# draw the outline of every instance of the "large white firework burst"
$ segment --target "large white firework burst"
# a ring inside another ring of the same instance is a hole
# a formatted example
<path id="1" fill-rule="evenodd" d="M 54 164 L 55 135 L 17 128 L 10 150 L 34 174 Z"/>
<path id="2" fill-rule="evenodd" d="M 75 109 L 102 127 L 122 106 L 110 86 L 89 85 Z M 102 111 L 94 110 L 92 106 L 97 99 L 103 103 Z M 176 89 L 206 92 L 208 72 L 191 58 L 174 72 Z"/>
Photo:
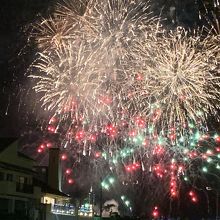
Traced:
<path id="1" fill-rule="evenodd" d="M 143 115 L 148 116 L 152 108 L 159 110 L 157 122 L 160 129 L 175 126 L 177 123 L 183 126 L 189 120 L 205 122 L 209 114 L 217 115 L 219 107 L 219 91 L 220 81 L 216 57 L 216 46 L 208 46 L 210 38 L 206 38 L 202 39 L 201 36 L 191 36 L 184 30 L 178 30 L 158 38 L 149 51 L 149 42 L 145 42 L 137 43 L 138 53 L 134 54 L 135 67 L 132 74 L 129 76 L 127 81 L 133 83 L 128 83 L 123 94 L 126 98 L 126 102 L 129 108 L 133 108 L 138 111 Z"/>
<path id="2" fill-rule="evenodd" d="M 121 59 L 126 56 L 130 46 L 135 38 L 139 38 L 143 37 L 144 33 L 148 30 L 149 35 L 157 32 L 157 27 L 159 19 L 153 16 L 150 10 L 150 5 L 149 1 L 142 1 L 124 0 L 120 1 L 116 0 L 108 0 L 104 1 L 98 0 L 93 0 L 89 2 L 85 15 L 85 18 L 88 22 L 88 24 L 93 32 L 95 37 L 97 37 L 104 50 L 108 51 L 109 54 L 114 57 L 116 56 L 117 59 Z"/>
<path id="3" fill-rule="evenodd" d="M 57 6 L 54 15 L 47 19 L 43 19 L 35 25 L 33 36 L 39 49 L 38 57 L 34 63 L 34 73 L 29 76 L 36 79 L 37 83 L 34 88 L 36 92 L 41 93 L 43 105 L 47 110 L 52 110 L 58 113 L 62 112 L 66 105 L 74 113 L 72 103 L 77 103 L 77 114 L 84 111 L 88 117 L 94 116 L 99 117 L 98 112 L 106 111 L 106 106 L 112 104 L 114 99 L 120 100 L 119 90 L 123 82 L 125 69 L 130 65 L 130 57 L 129 52 L 131 50 L 133 39 L 140 37 L 147 37 L 143 34 L 146 30 L 150 35 L 154 35 L 155 31 L 158 27 L 157 22 L 159 20 L 151 16 L 149 12 L 149 3 L 141 1 L 123 1 L 113 0 L 99 1 L 90 1 L 85 12 L 80 15 L 71 3 L 72 1 L 65 2 Z M 118 104 L 114 104 L 111 109 L 107 107 L 109 115 L 113 116 L 112 111 L 117 116 L 117 110 L 113 109 Z"/>
<path id="4" fill-rule="evenodd" d="M 100 74 L 100 72 L 105 73 L 105 69 L 98 59 L 97 54 L 90 51 L 88 46 L 82 43 L 79 45 L 67 45 L 58 51 L 54 50 L 54 54 L 46 55 L 43 53 L 39 53 L 39 58 L 33 66 L 37 69 L 39 74 L 30 75 L 31 78 L 39 79 L 34 89 L 39 93 L 42 93 L 43 106 L 50 111 L 55 110 L 55 112 L 60 113 L 69 111 L 78 114 L 84 112 L 88 117 L 99 112 L 104 110 L 101 105 L 101 100 L 108 92 L 106 85 L 107 81 L 105 74 Z"/>

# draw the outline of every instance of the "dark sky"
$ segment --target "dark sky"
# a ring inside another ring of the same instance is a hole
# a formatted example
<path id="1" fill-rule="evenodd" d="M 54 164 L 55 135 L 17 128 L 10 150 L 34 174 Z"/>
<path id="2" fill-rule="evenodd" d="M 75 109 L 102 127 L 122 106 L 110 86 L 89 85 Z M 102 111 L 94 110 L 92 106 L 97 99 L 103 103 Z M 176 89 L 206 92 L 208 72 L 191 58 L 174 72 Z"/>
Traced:
<path id="1" fill-rule="evenodd" d="M 0 10 L 0 75 L 1 73 L 0 90 L 0 137 L 9 136 L 19 136 L 32 121 L 33 118 L 31 110 L 31 106 L 27 106 L 29 96 L 27 98 L 26 93 L 29 88 L 27 77 L 25 75 L 26 70 L 33 57 L 34 47 L 26 48 L 26 43 L 27 37 L 25 34 L 25 29 L 27 25 L 34 21 L 39 14 L 44 15 L 50 4 L 50 0 L 2 0 Z"/>
<path id="2" fill-rule="evenodd" d="M 36 96 L 31 90 L 30 82 L 25 74 L 28 67 L 33 59 L 35 50 L 34 46 L 27 46 L 27 34 L 25 34 L 25 28 L 39 16 L 39 14 L 46 15 L 50 6 L 54 4 L 54 0 L 1 0 L 0 15 L 0 72 L 1 76 L 0 85 L 0 137 L 18 137 L 24 133 L 36 129 L 40 123 L 36 122 L 36 119 L 43 116 L 42 111 L 39 106 L 35 106 L 35 102 Z M 202 23 L 198 21 L 198 12 L 202 7 L 200 0 L 152 0 L 154 3 L 154 10 L 156 14 L 160 13 L 163 7 L 163 16 L 167 18 L 166 25 L 169 27 L 173 27 L 177 25 L 182 25 L 188 27 L 192 27 Z M 34 143 L 33 134 L 30 140 Z M 212 6 L 214 0 L 209 0 Z M 37 134 L 35 138 L 37 141 L 39 135 Z"/>
<path id="3" fill-rule="evenodd" d="M 0 137 L 16 136 L 20 136 L 23 132 L 36 127 L 37 125 L 35 121 L 38 114 L 35 110 L 39 110 L 39 106 L 35 107 L 35 102 L 32 101 L 36 99 L 35 95 L 31 90 L 31 86 L 29 81 L 25 74 L 28 67 L 32 61 L 35 48 L 34 46 L 26 47 L 27 34 L 25 34 L 25 27 L 36 19 L 39 14 L 45 16 L 47 13 L 49 8 L 54 4 L 54 0 L 1 0 L 0 15 L 0 72 L 1 76 L 0 87 Z M 166 25 L 170 27 L 177 25 L 183 25 L 189 27 L 194 26 L 198 24 L 198 11 L 202 8 L 201 0 L 153 0 L 154 6 L 153 8 L 156 13 L 159 13 L 163 7 L 163 14 L 167 19 Z M 213 0 L 207 1 L 213 5 Z"/>

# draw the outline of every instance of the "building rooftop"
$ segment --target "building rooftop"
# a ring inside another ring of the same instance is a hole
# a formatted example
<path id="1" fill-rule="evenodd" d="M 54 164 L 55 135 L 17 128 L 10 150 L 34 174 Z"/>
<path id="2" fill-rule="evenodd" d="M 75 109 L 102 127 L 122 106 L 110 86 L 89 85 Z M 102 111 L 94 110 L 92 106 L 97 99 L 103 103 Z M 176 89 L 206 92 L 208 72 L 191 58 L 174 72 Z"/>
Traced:
<path id="1" fill-rule="evenodd" d="M 20 152 L 17 152 L 18 156 L 32 161 L 36 161 L 34 159 L 28 156 L 27 155 Z"/>
<path id="2" fill-rule="evenodd" d="M 8 137 L 6 138 L 0 138 L 0 152 L 4 151 L 7 147 L 19 139 L 17 138 L 12 137 Z"/>
<path id="3" fill-rule="evenodd" d="M 0 138 L 0 153 L 9 147 L 9 146 L 20 139 L 12 137 L 11 137 L 8 137 L 4 138 Z M 18 152 L 17 150 L 17 155 L 20 157 L 30 160 L 35 161 L 34 159 L 21 152 Z"/>
<path id="4" fill-rule="evenodd" d="M 34 174 L 35 172 L 31 169 L 30 169 L 16 165 L 3 162 L 0 162 L 0 167 L 2 167 L 2 168 L 14 171 L 23 172 L 29 174 Z"/>

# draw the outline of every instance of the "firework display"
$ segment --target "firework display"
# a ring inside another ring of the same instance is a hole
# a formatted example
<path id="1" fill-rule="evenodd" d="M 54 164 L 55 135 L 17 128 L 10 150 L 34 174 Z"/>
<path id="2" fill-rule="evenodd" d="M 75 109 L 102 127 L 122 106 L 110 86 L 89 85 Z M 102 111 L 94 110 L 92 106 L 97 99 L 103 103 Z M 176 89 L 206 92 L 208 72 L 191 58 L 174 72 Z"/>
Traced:
<path id="1" fill-rule="evenodd" d="M 155 185 L 155 180 L 162 182 L 171 198 L 178 198 L 181 182 L 194 185 L 196 179 L 203 179 L 210 166 L 220 170 L 220 139 L 218 135 L 208 129 L 207 122 L 210 115 L 218 120 L 220 87 L 219 64 L 219 34 L 208 34 L 189 32 L 180 27 L 172 31 L 167 31 L 160 25 L 160 19 L 153 16 L 149 2 L 128 0 L 92 0 L 87 3 L 82 3 L 77 10 L 71 2 L 59 4 L 53 16 L 47 19 L 43 19 L 35 25 L 35 31 L 33 36 L 38 47 L 37 57 L 33 65 L 33 70 L 30 76 L 36 83 L 33 89 L 41 95 L 41 100 L 43 108 L 50 113 L 51 117 L 46 128 L 47 132 L 59 135 L 60 140 L 61 158 L 63 162 L 64 178 L 70 185 L 74 183 L 72 169 L 73 163 L 81 161 L 82 156 L 87 157 L 95 163 L 108 164 L 108 170 L 115 175 L 122 184 L 134 179 L 140 174 L 146 177 L 149 185 Z M 110 188 L 116 180 L 110 177 L 109 184 L 102 184 L 105 190 Z M 39 145 L 38 153 L 44 153 L 49 146 Z M 85 13 L 80 12 L 82 4 L 85 8 Z M 198 200 L 194 195 L 192 200 Z"/>
<path id="2" fill-rule="evenodd" d="M 137 65 L 139 72 L 137 77 L 130 75 L 131 80 L 128 78 L 127 82 L 131 82 L 131 91 L 123 94 L 129 94 L 126 104 L 135 106 L 144 116 L 150 112 L 148 107 L 157 106 L 160 110 L 160 115 L 158 120 L 160 129 L 166 128 L 170 126 L 174 126 L 178 123 L 183 126 L 190 119 L 196 122 L 200 120 L 205 124 L 208 115 L 212 114 L 217 116 L 219 106 L 218 99 L 220 82 L 217 73 L 216 47 L 208 47 L 208 39 L 201 40 L 199 36 L 187 36 L 188 33 L 184 30 L 178 30 L 174 33 L 172 33 L 168 36 L 158 40 L 156 47 L 149 49 L 149 43 L 138 43 L 138 53 L 134 54 L 137 61 Z"/>

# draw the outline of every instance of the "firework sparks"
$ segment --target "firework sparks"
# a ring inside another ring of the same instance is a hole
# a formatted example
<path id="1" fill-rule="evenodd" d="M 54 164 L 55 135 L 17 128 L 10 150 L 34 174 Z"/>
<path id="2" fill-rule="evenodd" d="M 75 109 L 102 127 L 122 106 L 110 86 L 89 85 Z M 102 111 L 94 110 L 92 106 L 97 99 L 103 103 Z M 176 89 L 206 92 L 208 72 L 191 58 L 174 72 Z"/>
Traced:
<path id="1" fill-rule="evenodd" d="M 105 106 L 113 103 L 113 97 L 117 97 L 117 94 L 122 82 L 119 80 L 123 74 L 123 69 L 119 64 L 129 62 L 123 58 L 129 56 L 128 49 L 131 45 L 131 41 L 143 32 L 143 28 L 152 33 L 157 26 L 157 20 L 147 13 L 150 4 L 139 1 L 135 3 L 132 1 L 106 1 L 102 2 L 96 1 L 89 2 L 85 15 L 79 16 L 69 3 L 68 6 L 59 6 L 53 18 L 44 19 L 35 26 L 36 32 L 34 36 L 39 48 L 39 55 L 33 66 L 37 72 L 29 76 L 38 80 L 37 85 L 34 87 L 35 91 L 42 94 L 43 106 L 58 113 L 62 112 L 65 107 L 73 110 L 73 104 L 77 103 L 77 109 L 86 112 L 87 116 L 95 115 L 97 118 L 97 112 L 104 111 L 101 103 Z M 79 114 L 74 106 L 74 111 Z"/>
<path id="2" fill-rule="evenodd" d="M 220 81 L 217 73 L 216 56 L 215 58 L 216 47 L 207 47 L 208 42 L 208 38 L 201 40 L 199 36 L 187 36 L 188 33 L 183 30 L 172 33 L 168 36 L 158 40 L 157 46 L 153 48 L 149 52 L 149 45 L 145 43 L 138 45 L 139 53 L 134 54 L 138 57 L 137 62 L 139 78 L 134 70 L 135 75 L 128 76 L 134 81 L 131 86 L 132 90 L 123 94 L 133 94 L 127 98 L 128 104 L 133 106 L 144 115 L 149 115 L 149 106 L 157 106 L 161 111 L 159 118 L 160 128 L 167 128 L 167 126 L 175 126 L 176 123 L 183 125 L 189 120 L 206 122 L 208 114 L 217 115 L 217 109 L 219 109 L 219 101 L 218 101 Z"/>
<path id="3" fill-rule="evenodd" d="M 36 31 L 34 37 L 38 46 L 38 57 L 33 64 L 34 70 L 30 77 L 37 80 L 34 90 L 41 95 L 42 106 L 53 115 L 47 128 L 49 133 L 59 133 L 62 140 L 62 161 L 79 161 L 82 155 L 93 159 L 107 162 L 111 171 L 117 173 L 123 180 L 127 178 L 124 173 L 128 172 L 129 176 L 139 170 L 149 177 L 148 184 L 154 184 L 155 178 L 165 179 L 166 185 L 170 185 L 170 195 L 175 198 L 178 194 L 178 183 L 181 179 L 186 178 L 186 174 L 195 175 L 194 166 L 194 161 L 214 160 L 216 162 L 219 149 L 215 148 L 214 137 L 204 141 L 214 147 L 205 152 L 206 147 L 201 146 L 202 138 L 207 131 L 206 121 L 209 114 L 216 115 L 219 108 L 218 91 L 220 84 L 218 73 L 218 66 L 219 52 L 215 42 L 216 38 L 210 36 L 202 38 L 198 35 L 190 35 L 183 29 L 168 33 L 164 33 L 159 24 L 159 19 L 153 17 L 149 9 L 149 3 L 144 1 L 122 0 L 92 0 L 88 4 L 84 13 L 78 13 L 79 9 L 74 9 L 74 4 L 67 3 L 58 6 L 52 18 L 44 19 L 36 25 Z M 65 172 L 69 180 L 72 173 L 68 168 Z M 46 148 L 40 147 L 37 152 L 42 153 Z"/>

